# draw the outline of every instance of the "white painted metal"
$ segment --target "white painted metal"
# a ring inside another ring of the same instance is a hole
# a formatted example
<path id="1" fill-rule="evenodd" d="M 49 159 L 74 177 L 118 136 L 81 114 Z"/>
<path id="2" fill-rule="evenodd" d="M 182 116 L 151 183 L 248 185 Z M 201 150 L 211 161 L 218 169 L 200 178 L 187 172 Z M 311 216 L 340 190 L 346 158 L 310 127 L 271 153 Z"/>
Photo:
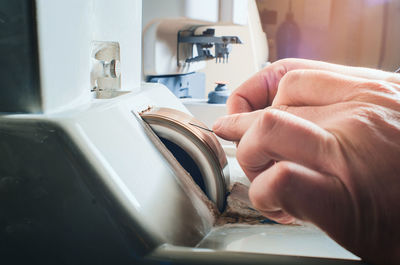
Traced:
<path id="1" fill-rule="evenodd" d="M 130 90 L 139 89 L 141 78 L 141 0 L 121 0 L 117 1 L 95 0 L 82 1 L 78 0 L 63 1 L 59 0 L 50 1 L 44 0 L 38 0 L 36 4 L 41 88 L 43 100 L 44 112 L 51 112 L 58 111 L 66 107 L 76 105 L 90 101 L 92 96 L 90 90 L 90 60 L 92 41 L 114 41 L 120 43 L 121 53 L 121 66 L 122 90 Z"/>

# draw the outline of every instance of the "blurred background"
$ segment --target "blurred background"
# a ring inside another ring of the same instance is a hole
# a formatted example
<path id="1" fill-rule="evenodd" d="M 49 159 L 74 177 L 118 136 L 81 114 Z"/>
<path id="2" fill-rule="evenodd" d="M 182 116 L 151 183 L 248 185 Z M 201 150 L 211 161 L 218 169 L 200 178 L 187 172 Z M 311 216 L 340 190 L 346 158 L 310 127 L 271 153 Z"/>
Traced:
<path id="1" fill-rule="evenodd" d="M 314 59 L 349 65 L 370 67 L 393 71 L 400 67 L 400 0 L 256 0 L 263 31 L 267 34 L 269 50 L 269 61 L 273 62 L 278 59 L 286 57 L 294 57 Z"/>
<path id="2" fill-rule="evenodd" d="M 206 77 L 205 91 L 210 93 L 215 87 L 215 83 L 221 81 L 229 83 L 229 89 L 233 90 L 266 65 L 279 59 L 291 57 L 312 59 L 347 65 L 368 67 L 394 71 L 400 67 L 400 0 L 201 0 L 144 0 L 143 5 L 143 19 L 142 23 L 144 32 L 153 22 L 167 18 L 184 18 L 198 21 L 199 25 L 208 24 L 217 29 L 218 35 L 230 35 L 239 36 L 244 44 L 234 46 L 229 56 L 229 64 L 216 64 L 214 60 L 206 61 L 206 67 L 197 71 L 205 73 Z M 143 43 L 144 47 L 150 43 Z"/>

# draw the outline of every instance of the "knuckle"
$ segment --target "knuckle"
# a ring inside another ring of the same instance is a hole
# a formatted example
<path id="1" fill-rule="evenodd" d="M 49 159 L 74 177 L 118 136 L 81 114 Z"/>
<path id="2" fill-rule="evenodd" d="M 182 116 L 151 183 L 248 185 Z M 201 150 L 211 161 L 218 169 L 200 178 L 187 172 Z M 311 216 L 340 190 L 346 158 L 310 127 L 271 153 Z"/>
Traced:
<path id="1" fill-rule="evenodd" d="M 266 197 L 263 191 L 265 189 L 260 189 L 260 187 L 256 187 L 253 185 L 251 185 L 249 191 L 249 198 L 253 206 L 254 207 L 259 210 L 264 210 L 265 208 L 265 203 Z"/>
<path id="2" fill-rule="evenodd" d="M 365 87 L 374 91 L 381 92 L 387 94 L 393 94 L 393 90 L 391 86 L 387 83 L 383 81 L 381 81 L 375 80 L 377 81 L 367 82 L 365 85 Z"/>
<path id="3" fill-rule="evenodd" d="M 258 123 L 258 125 L 262 132 L 269 132 L 273 130 L 276 126 L 279 120 L 279 110 L 269 109 L 270 110 L 265 110 L 263 114 L 261 115 L 260 116 Z"/>
<path id="4" fill-rule="evenodd" d="M 252 155 L 256 153 L 257 149 L 256 151 L 252 144 L 247 142 L 245 138 L 244 140 L 241 140 L 237 149 L 236 153 L 236 157 L 238 162 L 243 169 L 246 170 L 252 169 Z"/>
<path id="5" fill-rule="evenodd" d="M 276 95 L 272 103 L 272 105 L 277 105 L 286 104 L 286 102 L 289 102 L 296 101 L 296 98 L 293 96 L 297 94 L 292 92 L 296 91 L 296 87 L 301 84 L 305 79 L 306 81 L 305 77 L 309 77 L 312 78 L 312 71 L 310 70 L 301 69 L 298 69 L 289 71 L 286 74 L 285 73 L 279 82 L 278 86 L 278 90 Z"/>
<path id="6" fill-rule="evenodd" d="M 370 118 L 378 117 L 377 116 L 376 110 L 373 107 L 364 105 L 358 107 L 353 110 L 353 117 L 359 118 L 359 117 L 371 119 Z"/>
<path id="7" fill-rule="evenodd" d="M 338 140 L 336 134 L 328 133 L 324 135 L 323 135 L 321 139 L 321 143 L 319 145 L 319 149 L 320 147 L 318 154 L 319 154 L 323 157 L 330 157 L 337 152 L 340 148 Z M 341 168 L 342 164 L 343 164 L 341 160 L 342 159 L 324 159 L 319 161 L 319 162 L 314 164 L 314 169 L 318 170 L 317 171 L 333 173 L 339 168 Z"/>
<path id="8" fill-rule="evenodd" d="M 247 165 L 246 161 L 247 163 L 246 159 L 248 156 L 248 154 L 247 145 L 243 143 L 243 142 L 241 139 L 237 148 L 236 154 L 236 158 L 238 162 L 242 167 Z"/>
<path id="9" fill-rule="evenodd" d="M 243 97 L 241 95 L 238 88 L 237 90 L 233 91 L 231 95 L 228 98 L 226 104 L 228 108 L 230 108 L 234 107 L 235 103 L 236 105 L 239 99 Z"/>
<path id="10" fill-rule="evenodd" d="M 240 97 L 240 94 L 238 89 L 236 90 L 234 90 L 228 98 L 227 102 L 232 101 L 234 98 L 239 97 Z"/>
<path id="11" fill-rule="evenodd" d="M 239 164 L 247 176 L 248 178 L 252 179 L 258 175 L 259 173 L 265 169 L 265 164 L 262 160 L 261 163 L 259 159 L 260 150 L 258 145 L 254 143 L 249 142 L 244 139 L 245 140 L 240 142 L 236 153 L 236 157 Z"/>
<path id="12" fill-rule="evenodd" d="M 249 198 L 252 203 L 254 207 L 260 210 L 267 210 L 271 204 L 281 204 L 284 200 L 287 195 L 293 192 L 292 190 L 295 185 L 293 185 L 294 179 L 296 177 L 291 166 L 289 162 L 282 161 L 274 165 L 274 171 L 273 175 L 268 175 L 269 181 L 263 183 L 268 186 L 261 187 L 258 185 L 251 185 L 249 192 Z M 258 177 L 268 177 L 264 175 Z"/>
<path id="13" fill-rule="evenodd" d="M 285 59 L 280 59 L 274 62 L 266 67 L 267 68 L 281 69 L 282 67 L 285 68 L 285 66 L 291 63 L 291 60 L 288 58 L 283 58 Z"/>
<path id="14" fill-rule="evenodd" d="M 369 98 L 377 95 L 378 94 L 394 95 L 396 92 L 391 85 L 386 82 L 377 80 L 367 80 L 369 81 L 362 82 L 355 85 L 356 97 L 361 98 Z"/>
<path id="15" fill-rule="evenodd" d="M 400 104 L 399 99 L 400 93 L 397 88 L 397 85 L 388 83 L 383 81 L 368 81 L 356 85 L 356 89 L 354 89 L 354 92 L 349 95 L 349 99 L 353 101 L 357 101 L 361 102 L 374 104 L 376 106 L 382 106 L 399 111 L 400 111 Z"/>
<path id="16" fill-rule="evenodd" d="M 384 118 L 385 114 L 381 107 L 375 105 L 364 103 L 366 104 L 358 104 L 352 109 L 351 114 L 349 119 L 349 123 L 356 128 L 360 128 L 364 131 L 372 125 L 378 121 L 386 119 Z"/>
<path id="17" fill-rule="evenodd" d="M 350 114 L 347 119 L 347 122 L 351 125 L 357 128 L 365 125 L 365 121 L 363 117 L 366 115 L 366 107 L 361 106 L 355 108 L 350 111 Z"/>
<path id="18" fill-rule="evenodd" d="M 276 61 L 273 63 L 272 64 L 273 66 L 280 67 L 284 67 L 296 64 L 297 63 L 299 59 L 295 58 L 283 58 L 285 59 L 280 59 Z"/>
<path id="19" fill-rule="evenodd" d="M 289 71 L 288 66 L 289 68 L 292 64 L 293 66 L 293 59 L 282 59 L 280 60 L 275 62 L 265 68 L 265 71 L 273 72 L 277 73 L 277 74 L 279 78 L 280 79 L 286 75 Z M 281 81 L 277 79 L 278 83 L 276 85 Z"/>
<path id="20" fill-rule="evenodd" d="M 235 92 L 234 90 L 228 98 L 226 104 L 227 105 L 229 106 L 233 104 L 233 102 L 237 96 L 237 92 L 235 89 Z"/>
<path id="21" fill-rule="evenodd" d="M 337 138 L 333 135 L 329 133 L 323 136 L 321 140 L 321 145 L 320 145 L 323 149 L 321 152 L 321 154 L 328 155 L 334 152 L 337 147 Z M 328 165 L 331 161 L 326 161 Z"/>
<path id="22" fill-rule="evenodd" d="M 289 163 L 283 161 L 281 162 L 280 162 L 275 165 L 276 173 L 271 183 L 272 188 L 277 191 L 284 191 L 290 189 L 291 185 L 293 182 L 293 171 Z"/>
<path id="23" fill-rule="evenodd" d="M 298 81 L 303 75 L 304 77 L 305 71 L 306 70 L 297 69 L 296 70 L 292 70 L 286 73 L 282 78 L 280 82 L 280 85 L 284 86 L 284 87 L 294 83 Z"/>

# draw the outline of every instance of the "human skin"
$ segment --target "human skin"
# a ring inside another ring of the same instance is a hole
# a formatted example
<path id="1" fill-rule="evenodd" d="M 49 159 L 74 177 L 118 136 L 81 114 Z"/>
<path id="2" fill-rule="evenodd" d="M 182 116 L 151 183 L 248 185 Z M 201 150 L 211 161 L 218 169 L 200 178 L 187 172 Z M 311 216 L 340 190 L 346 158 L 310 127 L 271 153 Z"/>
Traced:
<path id="1" fill-rule="evenodd" d="M 314 223 L 340 244 L 368 262 L 379 264 L 400 264 L 400 75 L 366 68 L 358 68 L 298 59 L 284 59 L 268 66 L 247 81 L 233 92 L 227 103 L 229 115 L 219 119 L 213 126 L 214 132 L 224 139 L 237 142 L 237 159 L 251 183 L 249 196 L 254 206 L 267 217 L 282 223 L 291 223 L 296 219 Z"/>

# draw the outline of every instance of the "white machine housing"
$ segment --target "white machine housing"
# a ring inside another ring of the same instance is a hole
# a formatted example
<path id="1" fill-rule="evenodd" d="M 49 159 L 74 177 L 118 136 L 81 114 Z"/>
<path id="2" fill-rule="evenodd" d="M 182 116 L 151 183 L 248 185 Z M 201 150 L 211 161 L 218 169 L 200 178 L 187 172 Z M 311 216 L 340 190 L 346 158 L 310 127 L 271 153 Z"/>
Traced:
<path id="1" fill-rule="evenodd" d="M 203 211 L 195 196 L 186 190 L 178 180 L 177 173 L 155 146 L 144 130 L 137 113 L 151 106 L 174 108 L 189 113 L 179 100 L 160 84 L 141 84 L 141 22 L 142 2 L 138 0 L 86 0 L 51 1 L 37 0 L 35 6 L 39 61 L 41 108 L 33 113 L 0 113 L 0 120 L 0 209 L 0 245 L 4 251 L 5 264 L 29 263 L 34 264 L 134 264 L 138 262 L 157 264 L 164 262 L 227 264 L 359 264 L 356 257 L 342 248 L 315 227 L 302 226 L 298 228 L 278 225 L 256 226 L 234 226 L 214 227 L 210 211 Z M 120 78 L 120 89 L 115 87 L 101 91 L 93 91 L 91 80 L 93 65 L 93 44 L 118 43 L 120 64 L 117 76 L 105 78 Z"/>

